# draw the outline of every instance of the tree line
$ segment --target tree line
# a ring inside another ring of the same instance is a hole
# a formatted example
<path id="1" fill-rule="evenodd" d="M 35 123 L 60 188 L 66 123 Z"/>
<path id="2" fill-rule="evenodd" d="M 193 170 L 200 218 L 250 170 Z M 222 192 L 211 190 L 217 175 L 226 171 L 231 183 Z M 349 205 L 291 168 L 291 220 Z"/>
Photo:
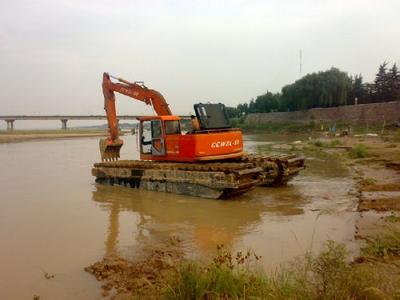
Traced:
<path id="1" fill-rule="evenodd" d="M 329 70 L 305 75 L 305 76 L 291 84 L 284 86 L 280 93 L 274 93 L 268 92 L 253 99 L 248 103 L 239 104 L 237 107 L 227 107 L 228 114 L 231 118 L 240 117 L 249 113 L 265 113 L 279 111 L 289 111 L 304 110 L 319 107 L 334 107 L 344 105 L 360 104 L 393 101 L 400 100 L 400 73 L 395 63 L 389 68 L 388 63 L 385 62 L 380 65 L 374 81 L 371 83 L 364 83 L 362 75 L 349 76 L 347 73 L 333 67 Z"/>

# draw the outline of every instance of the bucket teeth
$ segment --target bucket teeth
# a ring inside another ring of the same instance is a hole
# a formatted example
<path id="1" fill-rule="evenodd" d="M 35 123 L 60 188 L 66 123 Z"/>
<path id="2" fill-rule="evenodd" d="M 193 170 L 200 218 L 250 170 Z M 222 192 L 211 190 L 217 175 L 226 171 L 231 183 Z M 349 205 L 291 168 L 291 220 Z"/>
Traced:
<path id="1" fill-rule="evenodd" d="M 106 139 L 102 139 L 104 140 L 100 140 L 100 145 L 99 143 L 100 148 L 100 152 L 102 160 L 103 161 L 115 161 L 119 159 L 120 155 L 120 149 L 123 145 L 122 140 L 118 140 L 111 142 Z"/>
<path id="2" fill-rule="evenodd" d="M 119 155 L 115 155 L 112 153 L 105 153 L 102 158 L 102 162 L 103 161 L 107 162 L 118 161 L 119 157 Z"/>

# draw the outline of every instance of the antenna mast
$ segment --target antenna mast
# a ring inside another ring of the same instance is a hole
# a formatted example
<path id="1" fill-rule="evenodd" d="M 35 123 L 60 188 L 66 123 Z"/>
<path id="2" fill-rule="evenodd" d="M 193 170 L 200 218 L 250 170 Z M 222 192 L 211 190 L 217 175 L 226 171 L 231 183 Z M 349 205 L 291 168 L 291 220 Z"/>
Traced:
<path id="1" fill-rule="evenodd" d="M 302 75 L 302 49 L 300 49 L 299 54 L 299 76 L 301 79 Z"/>

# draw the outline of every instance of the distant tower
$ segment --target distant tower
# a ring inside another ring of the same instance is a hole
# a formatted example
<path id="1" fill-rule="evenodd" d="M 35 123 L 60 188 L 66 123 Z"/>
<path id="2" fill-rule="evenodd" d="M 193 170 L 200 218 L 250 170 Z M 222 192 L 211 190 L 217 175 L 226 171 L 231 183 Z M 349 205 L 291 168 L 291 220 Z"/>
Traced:
<path id="1" fill-rule="evenodd" d="M 301 79 L 302 75 L 302 49 L 300 49 L 299 54 L 299 76 Z"/>

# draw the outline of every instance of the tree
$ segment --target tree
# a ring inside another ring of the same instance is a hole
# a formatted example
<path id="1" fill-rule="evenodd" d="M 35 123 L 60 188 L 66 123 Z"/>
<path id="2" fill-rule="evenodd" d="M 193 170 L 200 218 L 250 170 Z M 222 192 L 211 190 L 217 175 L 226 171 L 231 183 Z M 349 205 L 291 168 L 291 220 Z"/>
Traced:
<path id="1" fill-rule="evenodd" d="M 388 79 L 388 99 L 386 100 L 391 101 L 400 100 L 400 74 L 397 67 L 396 63 L 394 63 L 392 67 L 389 71 L 387 75 Z"/>
<path id="2" fill-rule="evenodd" d="M 236 118 L 240 117 L 240 110 L 239 112 L 238 108 L 232 107 L 226 107 L 226 111 L 229 118 Z"/>
<path id="3" fill-rule="evenodd" d="M 238 110 L 239 111 L 241 115 L 247 115 L 249 112 L 249 105 L 246 103 L 242 104 L 240 104 L 237 106 Z"/>
<path id="4" fill-rule="evenodd" d="M 372 103 L 376 101 L 375 88 L 373 83 L 368 83 L 364 84 L 365 94 L 363 99 L 362 97 L 361 103 Z"/>
<path id="5" fill-rule="evenodd" d="M 387 69 L 387 61 L 379 66 L 379 70 L 373 83 L 363 83 L 363 78 L 361 74 L 351 77 L 345 72 L 333 67 L 326 71 L 321 71 L 316 73 L 308 74 L 291 84 L 286 85 L 282 88 L 281 93 L 274 93 L 268 92 L 253 99 L 248 103 L 241 104 L 237 106 L 237 110 L 240 115 L 251 113 L 266 113 L 276 111 L 290 111 L 303 110 L 318 107 L 332 107 L 355 103 L 355 98 L 357 98 L 359 103 L 367 103 L 400 100 L 400 73 L 395 63 L 389 71 Z"/>
<path id="6" fill-rule="evenodd" d="M 289 111 L 308 109 L 316 107 L 329 107 L 343 105 L 347 104 L 349 94 L 352 87 L 352 82 L 350 77 L 345 73 L 336 68 L 332 68 L 327 71 L 309 74 L 292 84 L 286 86 L 282 88 L 280 111 L 291 110 Z"/>
<path id="7" fill-rule="evenodd" d="M 387 73 L 387 62 L 385 61 L 384 63 L 379 66 L 379 68 L 378 72 L 374 81 L 374 89 L 375 99 L 372 99 L 376 102 L 383 102 L 388 101 L 389 97 L 389 77 Z"/>
<path id="8" fill-rule="evenodd" d="M 348 104 L 355 104 L 355 99 L 357 98 L 358 103 L 368 103 L 366 102 L 367 94 L 366 87 L 363 83 L 363 78 L 361 74 L 359 74 L 352 78 L 351 87 L 347 101 Z"/>
<path id="9" fill-rule="evenodd" d="M 266 92 L 268 93 L 259 96 L 251 103 L 252 105 L 252 110 L 263 113 L 270 112 L 278 110 L 279 105 L 279 101 L 280 95 L 278 94 L 274 94 L 270 92 Z"/>

